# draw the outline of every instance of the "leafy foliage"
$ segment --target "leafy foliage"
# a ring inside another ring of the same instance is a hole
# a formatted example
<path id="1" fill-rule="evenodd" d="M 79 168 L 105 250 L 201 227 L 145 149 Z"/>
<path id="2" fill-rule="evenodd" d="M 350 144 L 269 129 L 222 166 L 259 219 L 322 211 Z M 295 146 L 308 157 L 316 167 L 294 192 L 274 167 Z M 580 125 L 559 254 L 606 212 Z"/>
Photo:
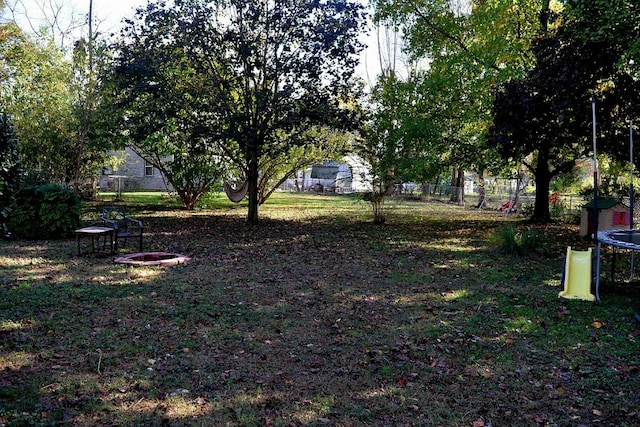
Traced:
<path id="1" fill-rule="evenodd" d="M 535 255 L 544 256 L 549 256 L 551 253 L 551 246 L 546 236 L 538 230 L 532 229 L 527 229 L 520 231 L 513 225 L 509 225 L 500 229 L 489 237 L 489 245 L 502 254 L 519 257 Z"/>
<path id="2" fill-rule="evenodd" d="M 21 164 L 18 149 L 18 142 L 12 122 L 10 118 L 7 114 L 3 114 L 0 118 L 0 236 L 4 236 L 6 232 L 6 225 L 5 223 L 9 205 L 13 200 L 15 194 L 19 187 L 21 175 Z"/>
<path id="3" fill-rule="evenodd" d="M 42 239 L 67 237 L 71 235 L 75 229 L 79 228 L 83 205 L 76 192 L 69 188 L 56 184 L 47 184 L 36 187 L 21 188 L 17 193 L 15 199 L 10 208 L 8 220 L 8 229 L 17 237 L 27 239 Z"/>
<path id="4" fill-rule="evenodd" d="M 616 66 L 628 47 L 623 43 L 612 44 L 605 38 L 585 38 L 577 35 L 586 18 L 562 22 L 558 28 L 536 39 L 531 49 L 536 59 L 536 65 L 523 79 L 514 79 L 499 86 L 496 91 L 493 109 L 493 126 L 490 130 L 488 142 L 505 158 L 524 162 L 534 175 L 537 187 L 534 213 L 532 219 L 544 222 L 550 221 L 548 196 L 551 180 L 556 176 L 567 173 L 574 167 L 576 160 L 591 153 L 591 100 L 595 98 L 603 99 L 598 111 L 600 127 L 611 136 L 620 132 L 615 130 L 628 113 L 628 93 L 635 93 L 640 89 L 625 69 Z"/>
<path id="5" fill-rule="evenodd" d="M 37 172 L 45 176 L 49 181 L 65 183 L 79 188 L 87 184 L 91 186 L 98 166 L 103 160 L 107 147 L 103 141 L 95 137 L 96 105 L 102 100 L 95 90 L 95 71 L 87 69 L 86 54 L 87 44 L 79 41 L 73 53 L 68 53 L 55 46 L 52 35 L 44 33 L 35 42 L 26 36 L 14 23 L 1 26 L 0 55 L 4 60 L 2 73 L 3 83 L 0 87 L 0 96 L 7 113 L 11 114 L 20 140 L 20 150 L 25 170 Z"/>

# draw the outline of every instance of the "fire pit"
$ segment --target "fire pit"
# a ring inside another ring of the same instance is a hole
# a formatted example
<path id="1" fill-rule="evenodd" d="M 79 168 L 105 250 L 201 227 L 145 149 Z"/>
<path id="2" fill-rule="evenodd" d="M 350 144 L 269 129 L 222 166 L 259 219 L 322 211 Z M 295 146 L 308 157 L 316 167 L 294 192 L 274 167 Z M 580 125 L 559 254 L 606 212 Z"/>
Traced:
<path id="1" fill-rule="evenodd" d="M 119 257 L 114 260 L 115 263 L 126 264 L 137 266 L 171 266 L 188 262 L 191 258 L 187 256 L 175 253 L 161 252 L 144 252 L 140 253 L 129 254 Z"/>

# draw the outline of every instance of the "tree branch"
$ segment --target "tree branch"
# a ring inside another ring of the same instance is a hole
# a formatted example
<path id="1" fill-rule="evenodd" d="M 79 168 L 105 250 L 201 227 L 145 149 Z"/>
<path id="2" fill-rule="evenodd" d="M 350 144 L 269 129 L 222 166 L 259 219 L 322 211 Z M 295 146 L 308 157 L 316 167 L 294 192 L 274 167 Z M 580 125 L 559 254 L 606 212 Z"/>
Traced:
<path id="1" fill-rule="evenodd" d="M 470 55 L 471 58 L 479 63 L 496 71 L 500 71 L 500 68 L 494 63 L 489 64 L 473 53 L 470 50 L 466 43 L 459 37 L 439 27 L 424 13 L 420 10 L 419 5 L 416 4 L 415 0 L 411 0 L 411 3 L 414 8 L 414 11 L 417 17 L 424 21 L 424 24 L 431 29 L 453 43 L 466 53 Z"/>

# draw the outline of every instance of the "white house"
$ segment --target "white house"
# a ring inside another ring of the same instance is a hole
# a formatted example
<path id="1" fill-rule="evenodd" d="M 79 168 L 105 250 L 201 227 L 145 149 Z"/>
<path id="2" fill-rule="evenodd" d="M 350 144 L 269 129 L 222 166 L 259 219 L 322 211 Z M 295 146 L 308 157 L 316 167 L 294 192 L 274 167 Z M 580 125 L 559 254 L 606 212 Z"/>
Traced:
<path id="1" fill-rule="evenodd" d="M 118 192 L 127 191 L 139 191 L 143 190 L 156 191 L 170 191 L 171 189 L 164 177 L 158 169 L 141 157 L 130 148 L 113 153 L 113 163 L 102 168 L 99 172 L 99 186 L 102 191 L 114 191 Z"/>

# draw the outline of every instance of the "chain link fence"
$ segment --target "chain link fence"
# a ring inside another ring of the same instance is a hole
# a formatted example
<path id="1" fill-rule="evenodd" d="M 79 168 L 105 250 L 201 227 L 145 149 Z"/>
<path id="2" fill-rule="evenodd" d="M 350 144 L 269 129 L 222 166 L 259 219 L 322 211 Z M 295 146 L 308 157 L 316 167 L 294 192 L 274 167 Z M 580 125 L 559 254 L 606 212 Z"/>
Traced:
<path id="1" fill-rule="evenodd" d="M 469 182 L 464 188 L 449 185 L 428 183 L 420 184 L 411 183 L 399 184 L 393 187 L 390 196 L 410 198 L 414 200 L 435 201 L 463 205 L 468 208 L 472 208 L 501 211 L 506 214 L 519 213 L 526 216 L 532 214 L 536 195 L 529 186 L 527 191 L 517 191 L 514 185 L 487 185 L 484 190 L 484 199 L 481 195 L 481 189 L 474 183 Z M 550 205 L 551 216 L 571 220 L 579 218 L 583 205 L 588 202 L 583 196 L 576 194 L 553 193 L 549 195 Z M 358 193 L 345 182 L 340 185 L 330 186 L 314 185 L 307 188 L 302 188 L 292 181 L 281 184 L 280 190 L 293 192 L 304 191 L 327 194 L 349 194 Z M 640 213 L 640 200 L 636 204 L 636 218 Z"/>

